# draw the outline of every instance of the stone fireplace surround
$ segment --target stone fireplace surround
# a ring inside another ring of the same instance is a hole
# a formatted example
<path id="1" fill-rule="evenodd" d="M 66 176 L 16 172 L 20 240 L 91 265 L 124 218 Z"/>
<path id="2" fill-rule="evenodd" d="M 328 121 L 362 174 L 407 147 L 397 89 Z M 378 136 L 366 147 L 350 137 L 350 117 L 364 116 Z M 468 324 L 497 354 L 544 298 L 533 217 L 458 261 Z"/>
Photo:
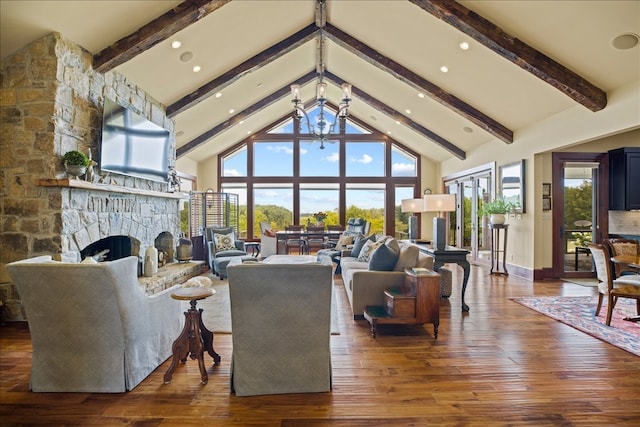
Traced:
<path id="1" fill-rule="evenodd" d="M 162 233 L 169 233 L 177 238 L 180 230 L 179 201 L 181 195 L 169 193 L 167 183 L 113 174 L 101 179 L 102 183 L 67 179 L 61 160 L 63 154 L 70 150 L 79 150 L 98 158 L 102 110 L 105 97 L 115 100 L 171 132 L 170 165 L 175 165 L 175 149 L 174 122 L 166 116 L 166 108 L 125 77 L 114 71 L 100 73 L 92 69 L 92 54 L 58 33 L 51 33 L 3 59 L 0 65 L 2 145 L 2 160 L 0 164 L 1 227 L 0 232 L 0 308 L 4 320 L 23 320 L 21 303 L 5 267 L 8 262 L 48 254 L 65 261 L 80 261 L 80 250 L 104 237 L 119 235 L 128 236 L 140 242 L 140 255 Z"/>

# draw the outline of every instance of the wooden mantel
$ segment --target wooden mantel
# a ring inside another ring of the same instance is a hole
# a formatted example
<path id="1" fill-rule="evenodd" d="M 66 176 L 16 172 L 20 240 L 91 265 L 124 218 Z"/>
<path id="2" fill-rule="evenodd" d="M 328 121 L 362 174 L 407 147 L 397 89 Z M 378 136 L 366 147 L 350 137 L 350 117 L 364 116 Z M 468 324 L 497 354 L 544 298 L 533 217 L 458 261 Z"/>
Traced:
<path id="1" fill-rule="evenodd" d="M 73 188 L 87 190 L 139 195 L 175 199 L 182 199 L 189 196 L 180 192 L 172 193 L 125 187 L 108 184 L 95 184 L 78 179 L 66 179 L 42 179 L 38 180 L 38 185 L 42 187 L 56 187 Z"/>

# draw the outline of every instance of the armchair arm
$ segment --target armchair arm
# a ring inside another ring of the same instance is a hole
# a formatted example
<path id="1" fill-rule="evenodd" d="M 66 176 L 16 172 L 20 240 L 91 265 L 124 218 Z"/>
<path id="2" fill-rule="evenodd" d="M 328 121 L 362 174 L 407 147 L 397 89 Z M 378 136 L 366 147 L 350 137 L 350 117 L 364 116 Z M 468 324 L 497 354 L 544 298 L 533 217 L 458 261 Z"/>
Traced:
<path id="1" fill-rule="evenodd" d="M 244 251 L 245 250 L 244 245 L 245 241 L 243 240 L 235 240 L 235 245 L 236 249 Z"/>

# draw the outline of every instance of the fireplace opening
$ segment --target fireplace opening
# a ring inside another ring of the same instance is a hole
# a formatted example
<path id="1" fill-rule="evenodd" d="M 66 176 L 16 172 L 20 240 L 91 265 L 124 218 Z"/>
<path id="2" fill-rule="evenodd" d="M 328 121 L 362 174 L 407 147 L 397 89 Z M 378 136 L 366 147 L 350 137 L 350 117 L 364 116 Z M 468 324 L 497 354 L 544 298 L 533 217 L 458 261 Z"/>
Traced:
<path id="1" fill-rule="evenodd" d="M 81 259 L 83 260 L 88 257 L 98 257 L 97 261 L 111 261 L 130 256 L 139 256 L 140 246 L 140 241 L 129 236 L 119 235 L 121 236 L 111 236 L 104 238 L 92 243 L 80 251 Z"/>

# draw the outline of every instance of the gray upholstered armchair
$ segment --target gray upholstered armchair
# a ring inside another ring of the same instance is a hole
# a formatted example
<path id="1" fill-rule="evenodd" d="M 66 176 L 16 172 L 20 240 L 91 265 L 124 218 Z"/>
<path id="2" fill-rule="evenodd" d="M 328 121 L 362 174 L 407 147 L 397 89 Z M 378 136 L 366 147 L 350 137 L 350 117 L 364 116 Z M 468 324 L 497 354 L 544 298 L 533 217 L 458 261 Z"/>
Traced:
<path id="1" fill-rule="evenodd" d="M 233 351 L 232 356 L 231 389 L 239 396 L 292 393 L 326 392 L 331 390 L 330 332 L 331 316 L 332 269 L 329 265 L 315 264 L 275 264 L 245 263 L 228 267 L 231 310 Z"/>
<path id="2" fill-rule="evenodd" d="M 129 257 L 102 263 L 68 263 L 53 261 L 49 255 L 7 264 L 7 269 L 22 301 L 29 325 L 33 350 L 30 388 L 35 392 L 124 392 L 132 389 L 172 355 L 172 341 L 179 335 L 184 321 L 180 302 L 171 298 L 170 294 L 181 286 L 177 285 L 152 296 L 145 295 L 137 280 L 138 257 Z"/>
<path id="3" fill-rule="evenodd" d="M 208 263 L 211 270 L 214 274 L 219 274 L 216 271 L 214 261 L 217 258 L 240 256 L 245 256 L 248 254 L 244 249 L 244 241 L 237 238 L 235 231 L 232 227 L 207 227 L 205 230 L 205 236 L 207 243 Z"/>

